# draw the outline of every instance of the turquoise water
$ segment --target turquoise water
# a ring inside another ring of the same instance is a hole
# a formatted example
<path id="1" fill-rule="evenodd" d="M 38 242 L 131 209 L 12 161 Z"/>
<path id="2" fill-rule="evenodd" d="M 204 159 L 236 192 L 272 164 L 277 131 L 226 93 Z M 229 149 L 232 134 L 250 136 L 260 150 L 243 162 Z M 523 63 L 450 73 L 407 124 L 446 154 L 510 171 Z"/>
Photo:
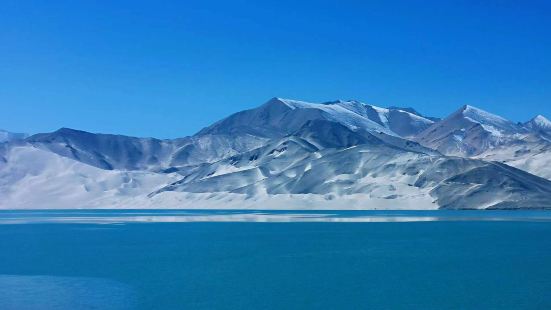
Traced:
<path id="1" fill-rule="evenodd" d="M 342 212 L 188 211 L 126 211 L 0 211 L 0 299 L 3 309 L 338 309 L 478 309 L 550 309 L 551 303 L 551 211 L 346 211 Z"/>

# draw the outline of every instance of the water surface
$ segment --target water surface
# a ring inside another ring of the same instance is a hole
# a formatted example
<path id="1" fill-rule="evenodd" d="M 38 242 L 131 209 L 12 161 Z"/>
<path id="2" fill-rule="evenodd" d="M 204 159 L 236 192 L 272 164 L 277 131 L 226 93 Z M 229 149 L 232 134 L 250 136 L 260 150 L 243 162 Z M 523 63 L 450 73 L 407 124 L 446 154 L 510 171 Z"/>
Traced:
<path id="1" fill-rule="evenodd" d="M 137 211 L 133 210 L 55 211 L 0 211 L 0 298 L 4 309 L 271 309 L 369 308 L 374 309 L 402 308 L 445 309 L 470 308 L 551 309 L 551 211 L 317 211 L 299 212 L 277 211 L 177 211 L 171 210 Z"/>

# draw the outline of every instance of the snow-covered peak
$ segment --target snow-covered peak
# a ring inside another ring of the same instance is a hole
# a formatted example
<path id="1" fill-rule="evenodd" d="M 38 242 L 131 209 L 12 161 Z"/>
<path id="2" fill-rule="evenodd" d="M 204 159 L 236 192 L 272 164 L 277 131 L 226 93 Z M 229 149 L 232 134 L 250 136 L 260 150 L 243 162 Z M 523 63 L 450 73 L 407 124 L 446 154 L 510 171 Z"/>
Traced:
<path id="1" fill-rule="evenodd" d="M 284 98 L 274 97 L 265 104 L 266 105 L 273 105 L 282 104 L 292 109 L 307 108 L 311 108 L 316 104 L 312 103 L 298 100 L 288 99 Z"/>
<path id="2" fill-rule="evenodd" d="M 536 130 L 548 131 L 551 130 L 551 121 L 541 115 L 538 115 L 532 119 L 526 123 L 525 122 L 525 126 L 531 129 Z"/>
<path id="3" fill-rule="evenodd" d="M 430 120 L 434 122 L 437 122 L 441 120 L 441 118 L 428 116 L 422 114 L 418 112 L 418 111 L 411 107 L 403 107 L 395 106 L 391 106 L 387 108 L 390 110 L 395 110 L 407 112 L 420 117 Z"/>
<path id="4" fill-rule="evenodd" d="M 407 112 L 420 116 L 422 116 L 421 114 L 411 107 L 405 107 L 391 106 L 387 108 L 391 110 L 399 110 Z"/>
<path id="5" fill-rule="evenodd" d="M 493 135 L 511 134 L 522 133 L 526 131 L 522 127 L 515 123 L 502 117 L 470 105 L 463 105 L 460 109 L 453 113 L 442 121 L 446 126 L 459 127 L 465 129 L 474 125 L 481 125 L 485 131 L 489 132 Z"/>
<path id="6" fill-rule="evenodd" d="M 410 122 L 425 123 L 423 124 L 429 125 L 435 122 L 429 118 L 423 116 L 413 109 L 411 108 L 401 108 L 393 107 L 385 108 L 369 104 L 356 100 L 336 100 L 323 103 L 325 105 L 337 105 L 345 108 L 353 112 L 367 117 L 371 120 L 376 122 L 388 128 L 393 123 L 392 116 L 398 114 L 402 114 L 410 119 Z M 408 121 L 402 118 L 401 123 Z M 402 135 L 399 131 L 395 133 Z"/>
<path id="7" fill-rule="evenodd" d="M 502 117 L 470 105 L 464 105 L 461 109 L 451 116 L 460 116 L 468 120 L 485 126 L 489 126 L 493 127 L 491 130 L 495 129 L 502 132 L 507 132 L 512 133 L 517 132 L 522 129 L 516 124 Z"/>
<path id="8" fill-rule="evenodd" d="M 339 123 L 353 130 L 360 129 L 378 133 L 382 132 L 389 135 L 397 135 L 383 124 L 374 120 L 366 115 L 365 106 L 360 103 L 351 101 L 328 104 L 316 103 L 280 98 L 273 98 L 264 104 L 256 108 L 236 113 L 200 131 L 196 136 L 202 136 L 216 134 L 249 135 L 272 138 L 285 136 L 301 128 L 306 122 L 314 120 L 326 120 Z"/>
<path id="9" fill-rule="evenodd" d="M 522 138 L 527 132 L 525 128 L 504 118 L 475 107 L 469 105 L 465 105 L 455 112 L 441 121 L 436 123 L 421 133 L 415 140 L 423 145 L 437 150 L 445 154 L 452 155 L 470 156 L 477 155 L 487 150 Z"/>
<path id="10" fill-rule="evenodd" d="M 275 97 L 257 108 L 236 113 L 200 131 L 196 136 L 201 136 L 214 134 L 249 135 L 272 138 L 287 135 L 301 128 L 306 122 L 314 120 L 326 120 L 336 122 L 353 130 L 364 130 L 375 133 L 384 133 L 388 135 L 410 138 L 432 125 L 434 121 L 408 111 L 384 108 L 368 104 L 355 100 L 339 100 L 317 103 Z"/>

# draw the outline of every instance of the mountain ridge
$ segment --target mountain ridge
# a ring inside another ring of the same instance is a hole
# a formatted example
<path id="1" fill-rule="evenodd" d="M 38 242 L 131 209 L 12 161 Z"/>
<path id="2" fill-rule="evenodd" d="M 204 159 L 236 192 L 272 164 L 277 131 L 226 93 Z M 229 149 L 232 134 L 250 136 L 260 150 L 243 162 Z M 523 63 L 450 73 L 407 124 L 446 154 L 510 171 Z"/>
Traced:
<path id="1" fill-rule="evenodd" d="M 443 119 L 423 116 L 413 108 L 379 107 L 354 100 L 340 100 L 317 103 L 275 97 L 255 108 L 235 113 L 208 126 L 191 136 L 175 139 L 140 138 L 121 135 L 92 133 L 68 128 L 0 143 L 0 193 L 5 199 L 0 202 L 0 208 L 70 207 L 99 208 L 154 207 L 159 204 L 167 208 L 214 208 L 266 206 L 270 208 L 284 208 L 283 204 L 291 204 L 297 208 L 425 209 L 548 208 L 551 204 L 551 157 L 551 143 L 546 130 L 549 121 L 540 115 L 525 123 L 516 123 L 467 104 Z M 48 197 L 48 203 L 40 199 L 40 195 Z"/>
<path id="2" fill-rule="evenodd" d="M 21 140 L 27 138 L 29 135 L 26 133 L 16 133 L 0 129 L 0 143 L 8 142 L 16 140 Z"/>

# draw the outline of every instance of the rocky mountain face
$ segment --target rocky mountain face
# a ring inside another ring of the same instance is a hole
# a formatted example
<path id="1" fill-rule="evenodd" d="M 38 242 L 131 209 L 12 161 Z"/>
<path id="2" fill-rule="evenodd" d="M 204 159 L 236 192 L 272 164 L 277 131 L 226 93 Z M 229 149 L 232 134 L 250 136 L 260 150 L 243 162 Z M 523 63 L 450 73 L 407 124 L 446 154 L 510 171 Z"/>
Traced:
<path id="1" fill-rule="evenodd" d="M 551 180 L 551 142 L 547 128 L 547 120 L 541 116 L 539 116 L 524 124 L 515 123 L 498 116 L 471 106 L 464 106 L 446 118 L 423 131 L 413 139 L 423 145 L 436 150 L 445 155 L 483 159 L 489 161 L 498 161 L 527 171 Z"/>
<path id="2" fill-rule="evenodd" d="M 0 145 L 0 208 L 258 208 L 430 209 L 547 208 L 551 206 L 551 144 L 549 137 L 551 123 L 541 115 L 521 125 L 471 106 L 465 106 L 443 119 L 424 116 L 413 109 L 395 107 L 383 108 L 352 100 L 315 103 L 277 98 L 273 98 L 257 108 L 236 113 L 203 129 L 193 136 L 170 140 L 92 133 L 64 128 L 54 132 L 4 140 Z"/>

